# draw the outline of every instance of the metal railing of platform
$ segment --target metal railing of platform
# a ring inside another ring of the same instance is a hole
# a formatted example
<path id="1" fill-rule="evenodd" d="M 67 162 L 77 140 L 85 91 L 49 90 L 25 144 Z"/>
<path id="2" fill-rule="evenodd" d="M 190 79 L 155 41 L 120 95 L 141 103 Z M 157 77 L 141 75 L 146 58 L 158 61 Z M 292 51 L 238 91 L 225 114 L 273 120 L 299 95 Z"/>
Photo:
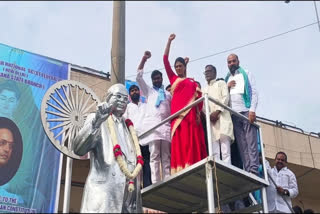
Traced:
<path id="1" fill-rule="evenodd" d="M 232 114 L 244 120 L 249 121 L 247 117 L 235 111 L 230 107 L 223 104 L 211 97 L 206 93 L 203 94 L 205 95 L 196 100 L 170 116 L 156 125 L 152 127 L 148 130 L 142 133 L 139 137 L 140 140 L 145 137 L 157 128 L 170 121 L 179 115 L 186 110 L 198 104 L 204 100 L 204 106 L 205 110 L 207 134 L 209 156 L 213 156 L 213 150 L 211 141 L 212 137 L 210 120 L 209 101 L 210 101 L 223 108 L 227 110 Z M 214 213 L 215 211 L 214 193 L 213 174 L 212 168 L 209 168 L 206 173 L 207 188 L 208 210 L 209 213 Z M 264 148 L 262 138 L 262 134 L 261 127 L 255 122 L 251 124 L 256 127 L 259 134 L 259 139 L 258 143 L 260 143 L 260 149 L 262 160 L 266 160 L 265 159 Z M 268 212 L 267 197 L 266 190 L 266 186 L 261 189 L 262 202 L 263 212 L 266 213 Z M 264 161 L 262 161 L 263 173 L 265 183 L 269 184 L 267 170 Z"/>

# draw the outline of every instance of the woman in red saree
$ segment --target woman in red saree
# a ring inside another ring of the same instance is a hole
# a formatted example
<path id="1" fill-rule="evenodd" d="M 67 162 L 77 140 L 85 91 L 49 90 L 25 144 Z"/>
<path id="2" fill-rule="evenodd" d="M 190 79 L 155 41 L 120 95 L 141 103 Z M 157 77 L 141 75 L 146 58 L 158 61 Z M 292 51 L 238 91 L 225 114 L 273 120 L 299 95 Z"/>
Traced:
<path id="1" fill-rule="evenodd" d="M 200 119 L 200 111 L 202 110 L 203 102 L 185 111 L 171 121 L 171 175 L 201 160 L 207 156 L 203 128 Z M 178 76 L 172 70 L 168 59 L 171 42 L 175 38 L 175 34 L 171 34 L 168 40 L 163 59 L 165 68 L 171 85 L 172 100 L 171 103 L 171 114 L 173 114 L 202 96 L 201 92 L 196 82 L 192 79 L 186 77 L 186 63 L 184 59 L 180 57 L 176 58 L 174 66 Z"/>

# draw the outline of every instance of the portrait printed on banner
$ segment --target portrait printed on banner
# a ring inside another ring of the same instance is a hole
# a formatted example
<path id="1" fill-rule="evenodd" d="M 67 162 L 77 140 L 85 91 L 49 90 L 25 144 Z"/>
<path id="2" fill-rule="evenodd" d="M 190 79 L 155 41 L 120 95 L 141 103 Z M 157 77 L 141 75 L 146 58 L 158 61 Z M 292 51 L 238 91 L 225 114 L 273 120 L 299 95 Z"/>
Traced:
<path id="1" fill-rule="evenodd" d="M 0 117 L 0 186 L 5 184 L 10 181 L 17 171 L 20 165 L 21 159 L 22 159 L 23 147 L 22 139 L 20 131 L 16 124 L 8 118 Z"/>

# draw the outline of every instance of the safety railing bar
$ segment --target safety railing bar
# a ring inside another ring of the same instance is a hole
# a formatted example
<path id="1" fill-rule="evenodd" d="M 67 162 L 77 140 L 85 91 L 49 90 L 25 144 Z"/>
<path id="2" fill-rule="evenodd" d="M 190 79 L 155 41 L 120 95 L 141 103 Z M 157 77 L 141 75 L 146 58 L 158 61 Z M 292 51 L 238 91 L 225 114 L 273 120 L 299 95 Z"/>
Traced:
<path id="1" fill-rule="evenodd" d="M 317 137 L 320 138 L 320 131 L 319 133 L 311 132 L 310 131 L 309 136 Z"/>
<path id="2" fill-rule="evenodd" d="M 223 108 L 226 109 L 233 114 L 245 120 L 249 121 L 249 119 L 243 115 L 235 111 L 231 108 L 221 103 L 213 98 L 209 96 L 208 95 L 209 100 Z M 254 123 L 251 124 L 255 126 L 258 128 L 260 127 L 259 125 L 254 122 Z"/>
<path id="3" fill-rule="evenodd" d="M 286 128 L 286 129 L 290 128 L 295 130 L 299 130 L 301 132 L 305 134 L 307 134 L 307 132 L 306 132 L 301 128 L 294 126 L 284 123 L 281 121 L 276 120 L 276 121 L 269 119 L 258 116 L 257 117 L 257 121 L 266 122 L 268 122 L 278 127 Z"/>
<path id="4" fill-rule="evenodd" d="M 203 98 L 205 97 L 202 97 L 198 99 L 186 106 L 177 112 L 167 118 L 159 123 L 159 124 L 156 125 L 143 133 L 138 137 L 140 139 L 144 137 L 151 132 L 157 128 L 178 116 L 183 112 L 188 109 L 196 105 L 205 99 Z"/>
<path id="5" fill-rule="evenodd" d="M 238 117 L 247 121 L 249 121 L 249 119 L 243 115 L 235 111 L 229 107 L 223 104 L 211 97 L 206 93 L 205 95 L 186 106 L 174 114 L 170 116 L 153 127 L 141 134 L 138 138 L 140 139 L 144 137 L 151 132 L 157 128 L 178 116 L 183 112 L 188 109 L 196 105 L 202 101 L 204 100 L 204 104 L 206 115 L 206 123 L 208 135 L 208 140 L 210 141 L 212 133 L 211 132 L 210 127 L 208 130 L 209 122 L 209 110 L 208 101 L 210 101 L 227 110 Z M 264 152 L 262 136 L 261 132 L 261 128 L 258 124 L 254 123 L 251 124 L 255 126 L 258 128 L 260 143 L 262 158 L 262 160 L 265 160 L 265 156 Z M 268 209 L 266 199 L 267 199 L 265 186 L 261 189 L 262 191 L 262 201 L 265 213 Z M 269 184 L 268 178 L 268 174 L 266 169 L 264 161 L 262 163 L 264 174 L 264 180 Z M 209 151 L 209 156 L 212 155 L 212 148 L 210 148 Z"/>
<path id="6" fill-rule="evenodd" d="M 170 116 L 166 119 L 162 121 L 157 125 L 156 125 L 150 129 L 141 134 L 138 138 L 141 139 L 146 136 L 150 132 L 164 124 L 169 121 L 173 119 L 179 115 L 187 109 L 192 107 L 205 99 L 203 95 L 202 97 L 191 103 L 180 110 L 174 114 Z M 231 108 L 221 103 L 213 98 L 209 96 L 208 95 L 208 99 L 212 102 L 226 109 L 233 114 L 245 120 L 249 121 L 249 119 L 243 115 L 235 111 Z M 260 127 L 258 124 L 254 123 L 251 123 L 258 128 Z"/>
<path id="7" fill-rule="evenodd" d="M 209 97 L 207 93 L 205 93 L 204 96 L 204 103 L 206 124 L 207 138 L 207 142 L 211 142 L 212 141 L 212 137 L 213 133 L 211 131 L 211 123 L 210 119 L 209 104 Z M 212 156 L 213 154 L 213 147 L 212 143 L 209 143 L 208 146 L 208 150 L 209 154 L 207 155 Z"/>
<path id="8" fill-rule="evenodd" d="M 222 107 L 237 116 L 247 121 L 249 121 L 249 119 L 243 115 L 235 111 L 229 107 L 223 104 L 211 97 L 206 94 L 204 96 L 214 103 L 219 106 Z M 258 124 L 254 123 L 252 123 L 253 125 L 257 127 L 257 131 L 258 131 L 261 150 L 262 160 L 263 160 L 265 159 L 265 155 L 264 150 L 262 136 L 261 128 Z M 263 195 L 262 199 L 262 203 L 264 212 L 268 212 L 267 199 L 266 191 L 266 187 L 263 187 L 261 190 L 262 195 Z M 262 165 L 264 173 L 264 179 L 267 184 L 269 184 L 267 170 L 265 164 L 265 163 L 266 162 L 262 161 Z M 205 105 L 209 103 L 208 102 L 205 102 Z M 207 116 L 206 119 L 207 120 L 208 120 Z M 206 101 L 206 99 L 204 100 Z M 210 142 L 209 140 L 208 142 Z M 207 111 L 206 112 L 207 114 Z"/>
<path id="9" fill-rule="evenodd" d="M 265 163 L 264 159 L 265 160 L 266 159 L 264 150 L 264 146 L 262 136 L 262 130 L 260 126 L 258 130 L 259 134 L 260 147 L 261 151 L 260 150 L 261 154 L 261 157 L 263 161 L 262 162 L 262 166 L 263 168 L 264 180 L 267 181 L 265 182 L 269 184 L 267 170 Z"/>

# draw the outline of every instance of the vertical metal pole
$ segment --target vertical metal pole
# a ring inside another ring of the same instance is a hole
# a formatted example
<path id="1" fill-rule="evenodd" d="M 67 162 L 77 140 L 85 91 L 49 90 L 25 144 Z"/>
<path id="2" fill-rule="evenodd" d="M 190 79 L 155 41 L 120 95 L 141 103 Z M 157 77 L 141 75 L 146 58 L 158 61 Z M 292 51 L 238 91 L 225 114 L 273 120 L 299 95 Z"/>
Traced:
<path id="1" fill-rule="evenodd" d="M 269 185 L 267 169 L 265 165 L 265 159 L 264 146 L 262 136 L 262 132 L 261 127 L 260 125 L 258 130 L 259 132 L 260 147 L 261 149 L 262 161 L 263 159 L 262 163 L 264 175 L 264 179 Z M 269 212 L 268 207 L 267 200 L 266 187 L 263 187 L 261 190 L 262 197 L 263 211 L 264 213 L 268 213 Z"/>
<path id="2" fill-rule="evenodd" d="M 208 146 L 209 154 L 207 155 L 212 156 L 213 154 L 213 150 L 212 139 L 211 124 L 210 119 L 209 104 L 208 97 L 208 93 L 206 93 L 205 92 L 204 97 L 205 112 L 206 120 L 207 134 Z"/>
<path id="3" fill-rule="evenodd" d="M 268 180 L 268 175 L 267 170 L 265 164 L 265 160 L 264 162 L 265 158 L 264 147 L 262 136 L 262 131 L 260 125 L 258 130 L 259 132 L 260 145 L 262 158 L 262 161 L 263 159 L 262 163 L 264 175 L 264 178 L 267 183 L 269 183 Z"/>
<path id="4" fill-rule="evenodd" d="M 214 194 L 213 175 L 213 166 L 208 161 L 206 164 L 206 178 L 207 190 L 208 208 L 208 212 L 210 213 L 214 213 L 215 211 Z M 213 155 L 212 140 L 212 136 L 210 122 L 209 102 L 208 101 L 208 93 L 205 93 L 204 96 L 204 100 L 206 119 L 207 134 L 208 140 L 208 144 L 209 156 L 211 156 Z"/>
<path id="5" fill-rule="evenodd" d="M 69 213 L 70 201 L 71 182 L 72 174 L 72 168 L 73 160 L 69 157 L 67 157 L 66 162 L 66 168 L 64 192 L 63 210 L 63 213 Z"/>
<path id="6" fill-rule="evenodd" d="M 61 176 L 62 172 L 63 160 L 63 153 L 60 153 L 59 165 L 59 169 L 57 183 L 56 197 L 55 200 L 56 198 L 55 204 L 54 213 L 58 213 L 58 208 L 60 203 L 59 199 L 62 194 L 60 194 L 61 184 Z"/>
<path id="7" fill-rule="evenodd" d="M 208 208 L 208 212 L 211 213 L 215 213 L 214 193 L 213 176 L 213 166 L 208 161 L 206 164 L 206 178 L 207 190 Z"/>
<path id="8" fill-rule="evenodd" d="M 262 201 L 263 209 L 263 213 L 267 213 L 269 212 L 268 207 L 267 200 L 266 187 L 264 187 L 261 189 Z"/>
<path id="9" fill-rule="evenodd" d="M 320 33 L 320 24 L 318 12 L 317 8 L 316 1 L 314 0 L 314 4 L 316 15 L 317 20 L 318 24 L 319 31 Z"/>
<path id="10" fill-rule="evenodd" d="M 116 83 L 120 83 L 124 84 L 125 82 L 125 1 L 113 1 L 113 18 L 112 37 L 111 60 L 111 83 L 114 84 Z"/>

